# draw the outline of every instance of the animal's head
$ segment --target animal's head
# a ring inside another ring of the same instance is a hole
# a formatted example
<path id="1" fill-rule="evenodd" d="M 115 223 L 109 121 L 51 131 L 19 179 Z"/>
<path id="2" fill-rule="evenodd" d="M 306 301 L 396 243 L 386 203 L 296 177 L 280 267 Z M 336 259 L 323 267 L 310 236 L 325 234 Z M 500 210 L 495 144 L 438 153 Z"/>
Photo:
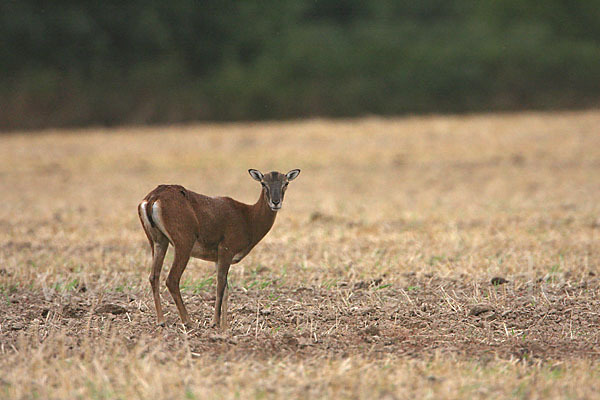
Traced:
<path id="1" fill-rule="evenodd" d="M 280 173 L 276 171 L 273 171 L 263 175 L 260 171 L 253 169 L 248 170 L 252 178 L 261 183 L 268 204 L 272 211 L 277 211 L 281 209 L 285 192 L 289 182 L 296 178 L 300 174 L 300 169 L 294 169 L 285 174 Z"/>

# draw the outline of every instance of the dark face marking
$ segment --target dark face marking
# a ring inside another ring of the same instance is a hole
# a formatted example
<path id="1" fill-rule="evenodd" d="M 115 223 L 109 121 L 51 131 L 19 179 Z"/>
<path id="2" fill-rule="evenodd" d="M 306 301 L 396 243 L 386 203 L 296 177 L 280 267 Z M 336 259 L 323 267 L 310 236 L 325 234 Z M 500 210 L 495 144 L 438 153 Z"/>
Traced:
<path id="1" fill-rule="evenodd" d="M 276 171 L 270 172 L 264 175 L 259 171 L 254 169 L 250 169 L 249 172 L 252 178 L 260 182 L 263 188 L 268 206 L 274 211 L 278 211 L 282 207 L 283 200 L 289 181 L 293 180 L 299 175 L 300 171 L 299 169 L 292 170 L 286 174 L 282 174 Z"/>
<path id="2" fill-rule="evenodd" d="M 286 188 L 287 188 L 288 182 L 286 175 L 274 171 L 264 175 L 262 182 L 263 190 L 265 190 L 268 204 L 273 211 L 281 209 L 282 204 Z"/>

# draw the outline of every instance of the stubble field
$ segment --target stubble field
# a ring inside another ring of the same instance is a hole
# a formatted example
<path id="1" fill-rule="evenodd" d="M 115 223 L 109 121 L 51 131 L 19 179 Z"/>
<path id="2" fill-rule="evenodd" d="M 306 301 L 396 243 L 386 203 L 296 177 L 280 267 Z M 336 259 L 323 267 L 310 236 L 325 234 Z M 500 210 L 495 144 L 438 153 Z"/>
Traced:
<path id="1" fill-rule="evenodd" d="M 2 135 L 0 143 L 0 397 L 5 398 L 385 398 L 595 398 L 600 392 L 600 147 L 600 112 L 542 113 L 334 121 L 314 120 L 296 122 L 58 131 Z M 182 280 L 183 298 L 197 327 L 184 330 L 164 282 L 173 255 L 170 249 L 160 283 L 167 327 L 157 327 L 148 279 L 150 250 L 137 216 L 137 203 L 159 183 L 177 183 L 207 195 L 227 195 L 250 204 L 258 198 L 260 186 L 249 177 L 247 168 L 285 171 L 301 167 L 302 173 L 290 186 L 281 212 L 268 236 L 230 273 L 230 330 L 222 333 L 211 326 L 215 281 L 214 265 L 192 258 Z"/>

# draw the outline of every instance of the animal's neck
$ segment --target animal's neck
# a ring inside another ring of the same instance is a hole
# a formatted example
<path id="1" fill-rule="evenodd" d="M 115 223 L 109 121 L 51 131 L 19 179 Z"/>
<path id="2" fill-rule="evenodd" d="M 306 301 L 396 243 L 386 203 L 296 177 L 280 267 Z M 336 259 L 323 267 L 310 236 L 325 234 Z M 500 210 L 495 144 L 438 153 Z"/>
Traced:
<path id="1" fill-rule="evenodd" d="M 252 239 L 253 245 L 257 243 L 266 235 L 273 225 L 274 223 L 277 212 L 274 211 L 268 206 L 264 189 L 262 189 L 259 199 L 255 204 L 251 206 L 251 210 L 250 214 L 253 237 Z"/>

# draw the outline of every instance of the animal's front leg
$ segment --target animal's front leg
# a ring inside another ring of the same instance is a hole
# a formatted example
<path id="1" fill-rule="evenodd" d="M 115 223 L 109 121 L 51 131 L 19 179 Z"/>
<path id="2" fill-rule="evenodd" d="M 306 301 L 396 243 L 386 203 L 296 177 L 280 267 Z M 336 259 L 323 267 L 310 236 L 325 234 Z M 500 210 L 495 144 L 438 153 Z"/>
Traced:
<path id="1" fill-rule="evenodd" d="M 217 264 L 217 285 L 216 294 L 215 311 L 213 323 L 222 330 L 227 330 L 227 277 L 231 262 L 231 257 L 227 251 L 219 251 L 219 254 Z"/>

